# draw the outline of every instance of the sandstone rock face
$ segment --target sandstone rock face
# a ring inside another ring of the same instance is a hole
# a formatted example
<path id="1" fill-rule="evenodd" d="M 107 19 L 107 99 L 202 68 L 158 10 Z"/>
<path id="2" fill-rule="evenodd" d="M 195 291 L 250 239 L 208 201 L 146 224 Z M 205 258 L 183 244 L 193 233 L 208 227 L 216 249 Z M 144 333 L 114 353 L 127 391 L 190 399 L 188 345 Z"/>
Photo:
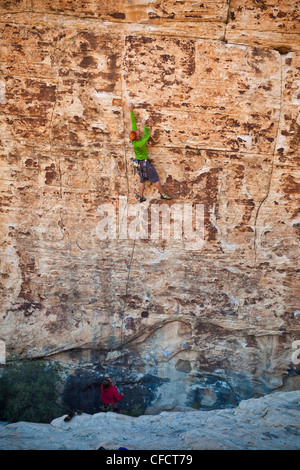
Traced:
<path id="1" fill-rule="evenodd" d="M 187 406 L 207 409 L 236 405 L 241 399 L 261 395 L 279 388 L 288 390 L 299 387 L 298 361 L 291 360 L 300 338 L 299 203 L 300 184 L 299 177 L 300 38 L 299 1 L 265 2 L 235 0 L 214 2 L 119 0 L 99 2 L 21 0 L 17 3 L 8 1 L 0 6 L 1 206 L 1 300 L 0 337 L 7 349 L 29 356 L 59 359 L 75 368 L 74 377 L 86 377 L 85 365 L 89 365 L 89 383 L 97 383 L 106 372 L 114 375 L 129 397 L 134 382 L 144 386 L 142 396 L 132 398 L 151 410 L 183 408 Z M 144 117 L 150 130 L 149 155 L 173 201 L 160 201 L 155 187 L 146 185 L 146 204 L 138 205 L 135 195 L 139 180 L 132 173 L 133 149 L 127 137 L 131 128 L 128 101 L 135 102 L 138 127 Z M 141 236 L 143 216 L 148 219 L 143 228 L 148 227 L 152 208 L 183 210 L 184 206 L 203 209 L 204 242 L 193 250 L 185 238 Z M 105 206 L 116 218 L 115 230 L 106 240 L 100 237 Z"/>
<path id="2" fill-rule="evenodd" d="M 69 422 L 64 422 L 64 417 L 56 418 L 49 424 L 23 422 L 0 425 L 1 450 L 95 450 L 103 447 L 107 450 L 116 450 L 122 447 L 133 450 L 299 450 L 300 414 L 300 391 L 275 393 L 261 398 L 242 401 L 237 408 L 224 410 L 196 411 L 187 413 L 175 412 L 163 412 L 155 416 L 141 416 L 137 418 L 111 413 L 84 414 L 76 416 Z"/>

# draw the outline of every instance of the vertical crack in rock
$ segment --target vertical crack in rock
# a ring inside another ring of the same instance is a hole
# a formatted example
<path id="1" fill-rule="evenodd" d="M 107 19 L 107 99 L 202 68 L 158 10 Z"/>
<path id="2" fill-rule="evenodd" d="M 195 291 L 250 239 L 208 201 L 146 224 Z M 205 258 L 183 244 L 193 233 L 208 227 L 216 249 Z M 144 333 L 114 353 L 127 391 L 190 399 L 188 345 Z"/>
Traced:
<path id="1" fill-rule="evenodd" d="M 227 43 L 227 28 L 230 21 L 231 9 L 231 0 L 228 0 L 228 2 L 227 13 L 226 18 L 224 22 L 225 26 L 224 31 L 224 35 L 222 39 L 221 40 L 225 43 Z"/>
<path id="2" fill-rule="evenodd" d="M 254 267 L 257 268 L 257 261 L 258 235 L 258 231 L 257 224 L 260 211 L 263 205 L 268 198 L 270 193 L 272 182 L 274 170 L 275 158 L 279 138 L 282 109 L 283 95 L 283 65 L 282 56 L 280 53 L 280 68 L 281 72 L 280 89 L 280 101 L 278 121 L 277 125 L 276 136 L 274 144 L 274 149 L 272 157 L 272 162 L 269 180 L 267 191 L 265 197 L 261 201 L 258 206 L 255 218 L 254 229 Z"/>
<path id="3" fill-rule="evenodd" d="M 124 214 L 127 209 L 130 189 L 129 181 L 128 168 L 128 163 L 126 147 L 126 123 L 124 107 L 126 106 L 126 100 L 124 94 L 124 83 L 123 74 L 121 71 L 121 87 L 122 109 L 123 131 L 123 144 L 124 166 L 126 174 L 127 192 L 127 197 L 126 206 L 124 209 Z M 128 293 L 128 289 L 130 278 L 131 268 L 134 254 L 136 239 L 136 232 L 135 237 L 129 263 L 129 267 L 127 277 L 125 289 L 125 297 Z M 121 327 L 121 349 L 123 346 L 123 329 L 124 323 L 123 312 L 121 312 L 122 316 L 121 317 L 122 326 Z M 124 298 L 123 303 L 123 311 L 125 311 L 126 305 L 126 301 Z M 125 34 L 123 38 L 124 43 L 123 52 L 125 49 Z M 122 66 L 121 70 L 124 70 L 123 64 L 124 56 L 122 58 Z"/>
<path id="4" fill-rule="evenodd" d="M 123 128 L 123 133 L 124 151 L 125 169 L 126 173 L 127 189 L 127 197 L 129 197 L 129 187 L 128 168 L 127 156 L 126 147 L 126 122 L 125 117 L 124 106 L 126 106 L 126 99 L 124 95 L 124 79 L 123 74 L 124 68 L 123 64 L 124 60 L 125 42 L 125 36 L 124 34 L 123 41 L 124 44 L 123 49 L 122 63 L 121 72 L 121 87 L 122 107 Z"/>
<path id="5" fill-rule="evenodd" d="M 57 69 L 57 84 L 55 90 L 55 98 L 51 115 L 49 125 L 49 153 L 51 159 L 52 157 L 52 151 L 53 139 L 52 135 L 53 125 L 54 114 L 55 114 L 58 96 L 59 86 L 59 66 Z M 55 158 L 59 176 L 59 184 L 60 189 L 59 191 L 60 197 L 62 200 L 62 176 L 60 162 L 57 158 Z M 58 46 L 58 39 L 59 35 L 58 35 L 55 40 L 55 44 L 53 52 L 53 55 L 51 59 L 51 64 L 52 68 L 55 63 L 55 57 Z"/>
<path id="6" fill-rule="evenodd" d="M 139 224 L 140 218 L 140 206 L 137 207 L 139 207 L 138 211 L 138 215 L 135 230 L 135 235 L 133 243 L 133 245 L 129 262 L 128 267 L 129 265 L 128 271 L 125 289 L 125 292 L 124 305 L 123 309 L 125 313 L 126 305 L 126 299 L 128 294 L 128 290 L 130 279 L 131 271 L 133 260 L 135 249 L 137 237 L 137 228 Z M 121 339 L 121 348 L 123 348 L 123 325 L 124 319 L 122 315 L 122 320 Z"/>

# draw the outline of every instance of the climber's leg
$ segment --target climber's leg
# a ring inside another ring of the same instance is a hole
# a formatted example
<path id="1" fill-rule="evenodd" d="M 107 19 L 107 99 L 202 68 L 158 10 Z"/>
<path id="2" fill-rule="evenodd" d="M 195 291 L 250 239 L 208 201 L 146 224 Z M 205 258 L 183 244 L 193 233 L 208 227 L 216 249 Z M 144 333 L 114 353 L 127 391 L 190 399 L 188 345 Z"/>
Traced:
<path id="1" fill-rule="evenodd" d="M 159 180 L 159 177 L 153 164 L 151 162 L 150 165 L 148 169 L 147 170 L 147 176 L 150 182 L 151 183 L 157 188 L 160 194 L 162 199 L 171 199 L 171 197 L 167 196 L 164 191 L 162 186 Z"/>
<path id="2" fill-rule="evenodd" d="M 145 174 L 143 172 L 139 161 L 139 164 L 137 168 L 138 173 L 140 177 L 139 188 L 139 192 L 140 202 L 143 202 L 147 200 L 143 197 L 143 196 L 145 184 L 146 178 Z"/>
<path id="3" fill-rule="evenodd" d="M 156 188 L 157 188 L 160 193 L 161 197 L 161 199 L 166 199 L 168 200 L 173 199 L 165 193 L 161 185 L 160 181 L 159 181 L 155 183 L 153 183 Z"/>
<path id="4" fill-rule="evenodd" d="M 158 182 L 153 183 L 154 185 L 158 190 L 161 195 L 165 194 L 164 193 L 164 191 L 161 185 L 160 181 L 156 181 Z"/>
<path id="5" fill-rule="evenodd" d="M 140 182 L 139 185 L 139 195 L 142 199 L 143 196 L 145 184 L 144 182 Z"/>
<path id="6" fill-rule="evenodd" d="M 144 202 L 145 201 L 145 197 L 144 199 L 143 196 L 145 184 L 144 182 L 140 182 L 139 185 L 139 190 L 140 202 Z"/>

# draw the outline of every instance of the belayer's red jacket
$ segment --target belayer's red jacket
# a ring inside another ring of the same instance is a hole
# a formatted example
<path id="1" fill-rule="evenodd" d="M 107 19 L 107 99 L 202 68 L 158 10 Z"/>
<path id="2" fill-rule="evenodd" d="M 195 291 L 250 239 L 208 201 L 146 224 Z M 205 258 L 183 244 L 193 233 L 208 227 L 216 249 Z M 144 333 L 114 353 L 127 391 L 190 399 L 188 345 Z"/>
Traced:
<path id="1" fill-rule="evenodd" d="M 112 404 L 114 405 L 117 402 L 121 401 L 122 397 L 123 399 L 123 393 L 119 394 L 115 386 L 111 385 L 105 392 L 103 389 L 103 385 L 100 386 L 101 395 L 101 399 L 102 403 L 107 405 Z"/>

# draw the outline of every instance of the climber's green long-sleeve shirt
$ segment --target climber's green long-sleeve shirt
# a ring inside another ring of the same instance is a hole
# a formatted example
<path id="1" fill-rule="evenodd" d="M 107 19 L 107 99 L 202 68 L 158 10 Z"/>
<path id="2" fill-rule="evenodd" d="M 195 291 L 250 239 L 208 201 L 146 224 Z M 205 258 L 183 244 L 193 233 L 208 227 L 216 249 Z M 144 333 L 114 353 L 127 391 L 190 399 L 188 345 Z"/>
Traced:
<path id="1" fill-rule="evenodd" d="M 148 159 L 148 154 L 147 150 L 146 143 L 150 137 L 150 133 L 147 127 L 145 125 L 144 128 L 144 137 L 136 141 L 132 141 L 132 142 L 134 149 L 135 156 L 137 160 L 141 160 Z M 130 112 L 132 125 L 132 130 L 137 130 L 137 128 L 135 116 L 133 111 Z"/>

